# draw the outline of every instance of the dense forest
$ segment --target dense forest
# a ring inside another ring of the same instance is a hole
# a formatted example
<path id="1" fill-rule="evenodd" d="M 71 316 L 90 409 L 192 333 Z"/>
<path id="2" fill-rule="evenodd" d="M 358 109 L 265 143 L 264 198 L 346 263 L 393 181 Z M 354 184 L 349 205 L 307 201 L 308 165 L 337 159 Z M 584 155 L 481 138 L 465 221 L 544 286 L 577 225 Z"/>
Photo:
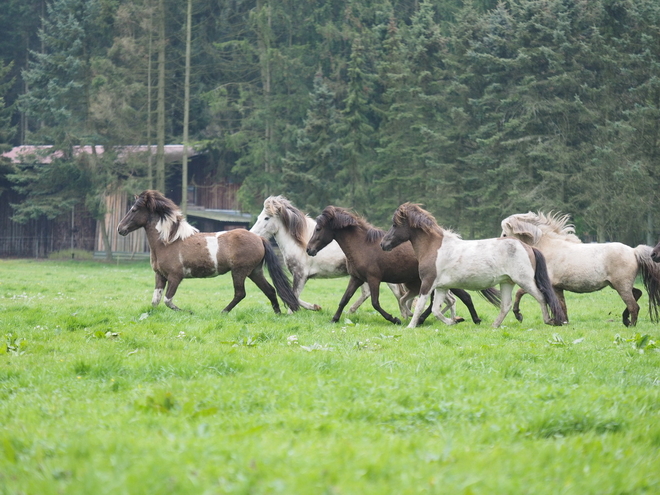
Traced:
<path id="1" fill-rule="evenodd" d="M 72 146 L 187 143 L 212 155 L 213 176 L 242 183 L 240 195 L 244 209 L 257 213 L 265 196 L 281 193 L 313 215 L 329 203 L 353 207 L 376 225 L 386 226 L 393 209 L 405 200 L 424 204 L 442 224 L 470 238 L 495 236 L 502 217 L 531 210 L 569 212 L 580 235 L 593 240 L 655 244 L 660 224 L 660 3 L 656 0 L 406 0 L 5 0 L 0 15 L 0 142 L 2 149 L 21 144 L 50 144 L 63 151 L 60 159 L 44 164 L 0 165 L 0 188 L 13 188 L 28 198 L 15 209 L 15 220 L 56 215 L 80 200 L 95 215 L 104 194 L 122 187 L 134 193 L 148 186 L 159 187 L 168 173 L 159 158 L 122 164 L 107 153 L 82 159 L 72 156 Z"/>

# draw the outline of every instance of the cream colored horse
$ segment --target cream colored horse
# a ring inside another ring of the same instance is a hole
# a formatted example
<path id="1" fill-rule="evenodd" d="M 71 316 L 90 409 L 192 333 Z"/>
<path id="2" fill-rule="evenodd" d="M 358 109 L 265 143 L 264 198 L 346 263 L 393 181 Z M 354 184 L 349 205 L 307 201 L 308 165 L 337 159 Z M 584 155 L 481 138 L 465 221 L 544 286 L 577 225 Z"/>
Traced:
<path id="1" fill-rule="evenodd" d="M 449 288 L 476 290 L 486 289 L 499 284 L 501 297 L 500 312 L 493 323 L 493 327 L 497 328 L 511 309 L 511 296 L 515 284 L 521 286 L 539 302 L 545 324 L 561 325 L 565 317 L 548 278 L 544 257 L 539 250 L 512 239 L 463 240 L 456 234 L 439 226 L 433 216 L 416 204 L 405 203 L 395 211 L 392 221 L 392 226 L 382 239 L 380 245 L 383 250 L 389 251 L 410 241 L 419 264 L 419 275 L 421 282 L 420 295 L 408 328 L 413 328 L 417 325 L 426 301 L 435 289 L 433 313 L 439 319 L 450 326 L 456 322 L 443 316 L 439 309 L 439 304 L 444 298 Z"/>
<path id="2" fill-rule="evenodd" d="M 552 285 L 565 311 L 566 309 L 564 290 L 579 293 L 587 293 L 597 291 L 608 286 L 616 290 L 627 306 L 621 317 L 625 326 L 634 326 L 638 320 L 639 306 L 637 300 L 642 296 L 642 291 L 634 286 L 636 275 L 640 272 L 649 297 L 649 312 L 652 320 L 657 320 L 660 300 L 660 267 L 654 264 L 651 259 L 652 247 L 643 245 L 634 248 L 618 242 L 583 244 L 575 234 L 568 215 L 535 213 L 530 212 L 525 214 L 514 214 L 501 221 L 503 236 L 514 237 L 529 245 L 539 249 L 545 256 Z M 518 291 L 514 305 L 514 314 L 522 322 L 522 316 L 519 311 L 519 302 L 524 292 Z"/>

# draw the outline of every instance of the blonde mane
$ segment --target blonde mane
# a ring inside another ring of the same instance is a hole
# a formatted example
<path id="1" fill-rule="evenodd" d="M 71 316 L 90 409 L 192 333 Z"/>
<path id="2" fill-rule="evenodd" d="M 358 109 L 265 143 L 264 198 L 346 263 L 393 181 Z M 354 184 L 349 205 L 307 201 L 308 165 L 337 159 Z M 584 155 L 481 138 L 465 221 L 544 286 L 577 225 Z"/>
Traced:
<path id="1" fill-rule="evenodd" d="M 461 236 L 450 229 L 445 228 L 439 225 L 433 215 L 418 204 L 408 202 L 399 206 L 395 212 L 393 218 L 393 223 L 397 225 L 402 225 L 407 220 L 410 226 L 414 228 L 418 228 L 429 234 L 434 233 L 440 233 L 452 237 L 461 238 Z"/>
<path id="2" fill-rule="evenodd" d="M 270 196 L 264 202 L 264 209 L 267 214 L 271 216 L 280 218 L 285 228 L 291 235 L 298 245 L 306 247 L 307 231 L 307 216 L 295 207 L 288 199 L 283 196 Z"/>
<path id="3" fill-rule="evenodd" d="M 169 244 L 177 240 L 184 240 L 200 231 L 188 223 L 180 210 L 174 202 L 157 191 L 151 190 L 143 192 L 137 199 L 135 206 L 139 208 L 146 208 L 150 213 L 158 215 L 160 218 L 156 224 L 156 229 L 159 234 L 159 239 L 165 244 Z"/>
<path id="4" fill-rule="evenodd" d="M 536 213 L 532 212 L 524 214 L 514 214 L 502 221 L 503 231 L 508 231 L 514 234 L 523 235 L 529 237 L 533 246 L 540 241 L 542 236 L 557 238 L 570 242 L 581 243 L 581 241 L 575 234 L 575 226 L 569 223 L 571 217 L 567 214 L 555 213 L 545 214 L 541 212 Z"/>
<path id="5" fill-rule="evenodd" d="M 166 214 L 156 223 L 156 229 L 159 233 L 159 238 L 163 243 L 168 244 L 180 239 L 183 240 L 199 232 L 199 230 L 187 222 L 181 211 L 177 209 L 177 210 Z"/>

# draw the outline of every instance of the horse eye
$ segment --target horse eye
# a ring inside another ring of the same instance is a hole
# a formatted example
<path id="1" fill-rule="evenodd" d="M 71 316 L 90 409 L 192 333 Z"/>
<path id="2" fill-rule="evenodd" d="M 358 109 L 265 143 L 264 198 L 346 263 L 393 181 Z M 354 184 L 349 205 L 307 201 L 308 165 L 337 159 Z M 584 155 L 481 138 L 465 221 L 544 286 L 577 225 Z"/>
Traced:
<path id="1" fill-rule="evenodd" d="M 269 217 L 265 217 L 264 220 L 264 221 L 268 221 L 270 218 Z"/>

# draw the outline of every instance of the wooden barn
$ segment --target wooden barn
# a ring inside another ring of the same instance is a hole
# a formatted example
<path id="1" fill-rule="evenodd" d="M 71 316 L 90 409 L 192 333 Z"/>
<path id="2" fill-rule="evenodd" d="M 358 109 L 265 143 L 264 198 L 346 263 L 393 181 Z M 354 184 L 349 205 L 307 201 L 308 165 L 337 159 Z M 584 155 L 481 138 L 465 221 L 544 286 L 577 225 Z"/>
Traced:
<path id="1" fill-rule="evenodd" d="M 83 207 L 75 207 L 71 213 L 52 220 L 44 218 L 21 224 L 11 221 L 12 211 L 11 205 L 24 201 L 24 197 L 12 190 L 8 184 L 0 184 L 0 257 L 47 257 L 52 251 L 81 250 L 93 252 L 96 258 L 107 258 L 101 222 L 96 222 Z M 251 215 L 240 211 L 237 195 L 240 185 L 227 179 L 218 179 L 208 175 L 208 170 L 213 168 L 205 154 L 189 149 L 187 217 L 190 222 L 202 231 L 218 231 L 236 228 L 248 228 L 252 219 Z M 116 227 L 133 202 L 133 195 L 142 191 L 123 192 L 110 195 L 106 198 L 107 213 L 104 221 L 113 258 L 136 259 L 148 257 L 149 250 L 143 230 L 122 237 L 117 234 Z M 166 163 L 169 167 L 165 194 L 179 205 L 181 200 L 181 165 L 183 154 L 183 145 L 166 145 L 165 150 Z M 17 163 L 25 156 L 33 156 L 45 147 L 20 146 L 2 155 Z M 118 154 L 120 159 L 128 159 L 149 152 L 146 146 L 124 147 Z M 80 153 L 91 153 L 91 147 L 80 147 Z M 98 146 L 95 153 L 102 153 L 102 147 Z M 152 154 L 156 153 L 156 148 L 152 146 Z"/>

